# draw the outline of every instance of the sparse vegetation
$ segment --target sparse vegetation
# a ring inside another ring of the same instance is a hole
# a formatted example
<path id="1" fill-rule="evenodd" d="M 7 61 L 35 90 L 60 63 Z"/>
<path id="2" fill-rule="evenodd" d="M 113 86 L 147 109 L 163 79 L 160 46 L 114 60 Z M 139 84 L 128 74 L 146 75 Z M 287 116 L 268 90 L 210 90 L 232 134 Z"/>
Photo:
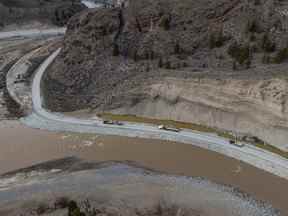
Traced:
<path id="1" fill-rule="evenodd" d="M 261 46 L 264 52 L 266 52 L 270 53 L 275 51 L 276 47 L 276 46 L 275 42 L 272 41 L 269 34 L 267 33 L 265 33 L 262 39 Z"/>
<path id="2" fill-rule="evenodd" d="M 163 67 L 163 61 L 161 57 L 158 61 L 158 67 L 161 68 Z"/>
<path id="3" fill-rule="evenodd" d="M 119 56 L 120 54 L 118 44 L 115 43 L 113 46 L 113 54 L 111 55 L 115 56 Z"/>
<path id="4" fill-rule="evenodd" d="M 159 21 L 159 26 L 163 28 L 163 29 L 167 31 L 170 30 L 171 16 L 172 15 L 167 14 L 165 16 L 164 14 L 161 18 L 160 23 Z"/>
<path id="5" fill-rule="evenodd" d="M 254 145 L 260 148 L 268 151 L 278 155 L 287 159 L 288 159 L 288 152 L 286 151 L 284 151 L 270 144 L 265 143 L 261 142 L 259 143 L 255 143 Z"/>
<path id="6" fill-rule="evenodd" d="M 171 62 L 168 60 L 167 59 L 165 66 L 166 69 L 171 69 Z"/>
<path id="7" fill-rule="evenodd" d="M 269 54 L 265 53 L 264 54 L 262 58 L 262 63 L 265 64 L 270 64 L 271 62 L 271 58 Z"/>
<path id="8" fill-rule="evenodd" d="M 261 31 L 260 27 L 256 20 L 251 20 L 253 21 L 249 21 L 247 24 L 247 28 L 246 26 L 247 30 L 246 28 L 247 34 L 248 32 L 253 33 L 260 33 Z"/>
<path id="9" fill-rule="evenodd" d="M 241 45 L 235 42 L 231 44 L 228 49 L 228 53 L 235 61 L 241 65 L 245 65 L 244 64 L 249 68 L 251 64 L 251 57 L 250 46 L 248 45 Z"/>
<path id="10" fill-rule="evenodd" d="M 250 36 L 250 38 L 249 38 L 251 42 L 257 41 L 255 40 L 257 39 L 254 33 L 251 33 Z"/>
<path id="11" fill-rule="evenodd" d="M 278 64 L 282 63 L 288 59 L 288 48 L 282 48 L 284 49 L 279 49 L 281 50 L 277 51 L 277 53 L 273 60 L 274 60 L 273 62 L 277 64 Z"/>
<path id="12" fill-rule="evenodd" d="M 37 215 L 41 215 L 48 212 L 50 209 L 49 205 L 45 203 L 40 203 L 35 210 L 35 212 Z"/>
<path id="13" fill-rule="evenodd" d="M 178 42 L 175 44 L 174 50 L 175 54 L 180 54 L 181 50 L 181 48 Z"/>
<path id="14" fill-rule="evenodd" d="M 80 207 L 78 207 L 78 205 L 76 201 L 72 200 L 70 202 L 69 200 L 68 207 L 68 216 L 86 216 L 86 214 L 85 213 L 81 211 Z"/>
<path id="15" fill-rule="evenodd" d="M 54 203 L 54 208 L 57 209 L 61 209 L 66 208 L 70 205 L 69 204 L 70 201 L 68 197 L 60 197 L 56 199 Z"/>

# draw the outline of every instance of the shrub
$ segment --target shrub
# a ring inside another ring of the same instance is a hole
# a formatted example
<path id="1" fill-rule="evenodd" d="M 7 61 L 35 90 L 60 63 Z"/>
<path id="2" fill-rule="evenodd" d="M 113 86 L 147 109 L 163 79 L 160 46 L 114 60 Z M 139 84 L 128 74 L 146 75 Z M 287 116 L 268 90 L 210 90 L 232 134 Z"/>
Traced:
<path id="1" fill-rule="evenodd" d="M 171 62 L 168 60 L 166 63 L 165 68 L 167 69 L 171 69 L 172 67 L 171 66 Z"/>
<path id="2" fill-rule="evenodd" d="M 283 62 L 288 59 L 288 48 L 284 48 L 280 50 L 279 50 L 274 58 L 274 63 L 278 64 Z"/>
<path id="3" fill-rule="evenodd" d="M 179 43 L 176 43 L 174 47 L 174 50 L 175 54 L 180 54 L 181 50 Z"/>
<path id="4" fill-rule="evenodd" d="M 117 43 L 116 42 L 113 46 L 113 56 L 119 56 L 120 54 L 119 47 Z"/>
<path id="5" fill-rule="evenodd" d="M 47 204 L 43 203 L 42 203 L 38 205 L 35 211 L 36 211 L 36 214 L 39 215 L 43 214 L 50 210 L 50 208 Z"/>
<path id="6" fill-rule="evenodd" d="M 137 51 L 134 51 L 133 58 L 136 63 L 138 60 L 138 58 Z"/>
<path id="7" fill-rule="evenodd" d="M 257 6 L 261 5 L 261 0 L 254 0 L 254 5 Z"/>
<path id="8" fill-rule="evenodd" d="M 68 207 L 68 216 L 75 216 L 74 213 L 78 208 L 79 210 L 79 208 L 76 202 L 72 200 L 70 202 L 69 200 Z"/>
<path id="9" fill-rule="evenodd" d="M 158 67 L 161 68 L 163 67 L 163 61 L 161 57 L 158 62 Z"/>
<path id="10" fill-rule="evenodd" d="M 274 52 L 276 47 L 276 44 L 273 42 L 271 40 L 268 34 L 266 34 L 268 33 L 264 34 L 262 41 L 262 45 L 261 43 L 262 49 L 266 52 Z"/>
<path id="11" fill-rule="evenodd" d="M 167 31 L 170 30 L 171 16 L 170 14 L 165 14 L 167 15 L 163 15 L 161 18 L 159 26 L 163 28 Z"/>
<path id="12" fill-rule="evenodd" d="M 250 36 L 249 40 L 250 38 L 250 42 L 251 40 L 252 42 L 256 41 L 257 38 L 256 37 L 254 33 L 253 32 Z"/>
<path id="13" fill-rule="evenodd" d="M 85 213 L 81 212 L 79 208 L 75 209 L 72 213 L 71 211 L 71 216 L 86 216 Z"/>
<path id="14" fill-rule="evenodd" d="M 237 65 L 236 61 L 233 61 L 232 69 L 235 70 L 237 70 Z"/>
<path id="15" fill-rule="evenodd" d="M 225 41 L 226 41 L 226 39 L 223 35 L 222 31 L 220 31 L 220 32 L 216 34 L 214 33 L 211 34 L 209 38 L 209 47 L 210 49 L 222 47 L 223 46 Z"/>
<path id="16" fill-rule="evenodd" d="M 55 210 L 56 209 L 63 209 L 68 207 L 69 205 L 69 200 L 70 202 L 69 198 L 65 197 L 59 197 L 59 199 L 58 197 L 54 203 Z"/>
<path id="17" fill-rule="evenodd" d="M 271 62 L 271 57 L 265 53 L 262 58 L 262 63 L 265 64 L 270 64 Z"/>
<path id="18" fill-rule="evenodd" d="M 248 32 L 255 33 L 260 33 L 261 31 L 260 27 L 257 22 L 256 20 L 251 20 L 253 21 L 249 21 L 247 24 L 246 30 L 247 34 Z"/>
<path id="19" fill-rule="evenodd" d="M 243 65 L 245 62 L 250 61 L 251 64 L 250 47 L 251 46 L 247 45 L 242 46 L 236 43 L 231 44 L 228 49 L 228 54 L 233 58 L 241 65 Z"/>

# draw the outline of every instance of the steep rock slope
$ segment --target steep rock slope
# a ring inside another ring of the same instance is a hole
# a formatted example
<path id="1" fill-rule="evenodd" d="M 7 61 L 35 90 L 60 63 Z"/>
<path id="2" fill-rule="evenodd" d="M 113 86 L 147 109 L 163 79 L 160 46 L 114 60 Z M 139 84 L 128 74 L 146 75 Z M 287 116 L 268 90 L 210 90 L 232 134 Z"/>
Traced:
<path id="1" fill-rule="evenodd" d="M 137 0 L 130 1 L 128 7 L 86 11 L 72 18 L 69 23 L 61 54 L 45 78 L 46 92 L 49 108 L 58 111 L 70 111 L 90 107 L 98 111 L 112 111 L 120 113 L 129 113 L 188 121 L 197 122 L 230 130 L 239 130 L 246 133 L 255 133 L 263 138 L 267 138 L 266 132 L 272 128 L 278 128 L 281 132 L 281 141 L 272 139 L 272 142 L 285 147 L 285 133 L 287 113 L 287 84 L 285 80 L 288 56 L 287 19 L 288 4 L 278 0 L 257 0 L 253 1 L 237 0 L 196 0 L 167 0 Z M 171 90 L 168 77 L 177 80 Z M 165 86 L 158 96 L 156 89 L 160 86 Z M 229 123 L 230 116 L 238 123 Z M 164 99 L 162 106 L 156 101 Z M 208 84 L 200 82 L 202 80 L 209 80 Z M 263 124 L 267 130 L 262 129 Z M 190 85 L 184 85 L 187 81 Z"/>

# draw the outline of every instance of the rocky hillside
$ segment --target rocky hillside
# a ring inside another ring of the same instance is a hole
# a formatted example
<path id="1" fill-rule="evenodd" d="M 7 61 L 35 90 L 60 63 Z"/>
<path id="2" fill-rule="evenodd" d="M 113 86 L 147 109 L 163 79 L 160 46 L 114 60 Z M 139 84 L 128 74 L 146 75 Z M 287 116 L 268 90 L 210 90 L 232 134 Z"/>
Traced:
<path id="1" fill-rule="evenodd" d="M 263 124 L 267 127 L 286 127 L 287 109 L 287 85 L 285 79 L 287 73 L 288 49 L 288 2 L 280 0 L 255 0 L 251 1 L 241 0 L 137 0 L 129 2 L 128 7 L 87 11 L 75 16 L 70 20 L 62 51 L 60 55 L 46 77 L 46 90 L 49 108 L 58 111 L 70 111 L 89 107 L 101 111 L 111 111 L 123 113 L 132 112 L 136 114 L 175 119 L 192 121 L 228 129 L 241 129 L 241 132 L 255 132 L 258 136 L 264 132 L 257 127 Z M 240 127 L 228 124 L 223 116 L 221 125 L 218 118 L 212 121 L 213 111 L 220 108 L 230 115 L 234 116 L 240 112 L 242 116 L 249 120 Z M 251 108 L 248 115 L 247 109 L 239 110 L 236 102 L 254 103 L 254 99 L 258 103 Z M 274 121 L 262 122 L 259 107 L 265 109 Z M 161 84 L 167 87 L 162 94 L 151 94 L 151 88 Z M 174 87 L 168 86 L 167 77 L 179 80 L 176 94 Z M 189 87 L 183 90 L 182 82 L 189 81 L 198 83 L 197 89 Z M 209 83 L 210 89 L 198 82 L 203 79 L 213 80 Z M 195 115 L 194 110 L 200 111 L 199 105 L 206 105 L 202 115 Z M 203 92 L 208 91 L 206 100 L 201 100 L 199 87 Z M 221 93 L 221 101 L 216 102 L 220 96 L 214 95 L 216 87 Z M 178 108 L 168 113 L 169 106 Z M 160 106 L 156 100 L 161 100 L 166 102 Z M 189 108 L 189 112 L 182 111 L 183 106 Z M 212 117 L 206 119 L 210 110 Z M 140 103 L 142 108 L 137 108 Z"/>
<path id="2" fill-rule="evenodd" d="M 85 6 L 80 3 L 80 0 L 47 0 L 0 0 L 0 29 L 10 24 L 16 24 L 21 25 L 27 23 L 25 22 L 34 21 L 52 23 L 60 26 L 66 24 L 71 16 L 85 8 Z"/>

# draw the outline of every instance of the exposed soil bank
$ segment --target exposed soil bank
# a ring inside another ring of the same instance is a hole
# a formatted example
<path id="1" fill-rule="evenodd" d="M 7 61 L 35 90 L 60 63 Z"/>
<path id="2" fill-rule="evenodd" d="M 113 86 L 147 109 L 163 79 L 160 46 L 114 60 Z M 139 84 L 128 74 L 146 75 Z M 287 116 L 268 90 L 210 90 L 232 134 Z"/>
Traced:
<path id="1" fill-rule="evenodd" d="M 54 133 L 26 128 L 16 122 L 1 122 L 0 131 L 0 172 L 4 172 L 27 166 L 44 161 L 69 156 L 78 156 L 85 159 L 101 161 L 114 160 L 125 160 L 136 161 L 145 166 L 175 174 L 182 174 L 190 176 L 200 176 L 221 183 L 235 186 L 261 200 L 267 201 L 287 214 L 288 212 L 286 195 L 288 191 L 288 182 L 265 172 L 248 165 L 212 152 L 206 151 L 192 146 L 169 142 L 151 140 L 126 138 L 110 136 L 81 135 L 73 134 Z M 17 130 L 17 136 L 14 135 Z"/>

